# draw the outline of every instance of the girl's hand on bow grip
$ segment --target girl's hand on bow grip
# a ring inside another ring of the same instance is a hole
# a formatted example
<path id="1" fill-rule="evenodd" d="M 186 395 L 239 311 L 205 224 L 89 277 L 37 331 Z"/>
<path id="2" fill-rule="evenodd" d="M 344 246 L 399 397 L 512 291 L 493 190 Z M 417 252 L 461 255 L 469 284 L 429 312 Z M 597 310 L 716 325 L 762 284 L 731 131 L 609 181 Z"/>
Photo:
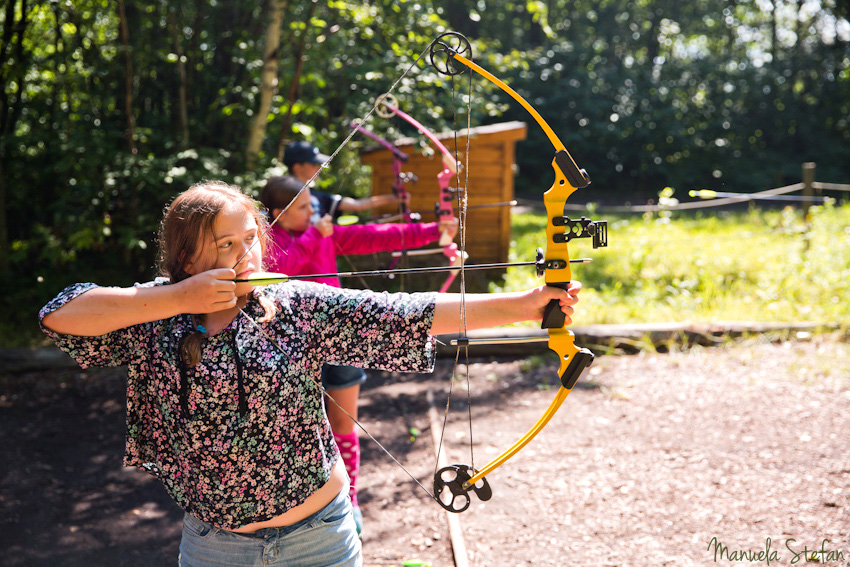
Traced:
<path id="1" fill-rule="evenodd" d="M 439 225 L 440 231 L 446 233 L 450 239 L 454 239 L 458 232 L 459 228 L 459 220 L 455 217 L 450 218 L 452 219 L 440 221 Z"/>
<path id="2" fill-rule="evenodd" d="M 542 320 L 544 315 L 544 310 L 551 300 L 558 300 L 561 310 L 565 316 L 565 324 L 569 326 L 572 322 L 571 316 L 575 313 L 573 306 L 579 301 L 578 295 L 583 285 L 577 281 L 571 281 L 567 290 L 552 286 L 544 286 L 537 288 L 538 294 L 535 303 L 535 307 L 537 310 L 537 320 Z"/>

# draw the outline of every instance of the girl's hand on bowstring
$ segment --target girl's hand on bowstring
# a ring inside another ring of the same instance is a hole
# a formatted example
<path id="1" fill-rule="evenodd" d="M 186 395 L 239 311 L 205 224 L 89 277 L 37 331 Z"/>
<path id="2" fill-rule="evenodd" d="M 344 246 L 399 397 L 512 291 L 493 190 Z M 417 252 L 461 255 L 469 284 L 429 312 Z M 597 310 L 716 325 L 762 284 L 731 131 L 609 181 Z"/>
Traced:
<path id="1" fill-rule="evenodd" d="M 249 284 L 237 284 L 233 281 L 237 273 L 231 268 L 217 268 L 205 271 L 183 280 L 174 286 L 181 306 L 181 312 L 197 314 L 217 312 L 237 306 L 237 296 L 246 294 L 251 289 L 245 289 L 242 294 L 237 293 L 239 287 Z"/>
<path id="2" fill-rule="evenodd" d="M 332 235 L 334 231 L 333 219 L 330 214 L 326 214 L 313 225 L 317 228 L 323 237 L 328 237 Z"/>

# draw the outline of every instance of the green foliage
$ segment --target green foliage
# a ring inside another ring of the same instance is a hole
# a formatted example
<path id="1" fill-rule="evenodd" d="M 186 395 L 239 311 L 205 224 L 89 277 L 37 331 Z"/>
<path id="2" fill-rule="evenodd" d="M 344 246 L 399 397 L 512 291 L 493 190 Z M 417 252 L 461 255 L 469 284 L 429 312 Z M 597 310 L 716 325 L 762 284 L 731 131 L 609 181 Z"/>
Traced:
<path id="1" fill-rule="evenodd" d="M 594 181 L 592 188 L 576 199 L 610 203 L 641 202 L 665 186 L 734 187 L 734 191 L 753 191 L 797 182 L 800 162 L 819 161 L 823 178 L 839 180 L 848 178 L 850 126 L 846 118 L 850 109 L 850 44 L 847 37 L 834 37 L 830 4 L 826 3 L 814 14 L 793 3 L 780 3 L 778 27 L 792 31 L 772 40 L 771 15 L 755 3 L 640 1 L 633 0 L 548 2 L 544 15 L 537 3 L 513 3 L 500 10 L 484 2 L 441 2 L 454 28 L 487 40 L 487 52 L 506 53 L 523 63 L 509 66 L 502 61 L 494 62 L 495 71 L 537 107 Z M 536 194 L 542 172 L 548 172 L 549 141 L 533 126 L 527 141 L 518 147 L 519 191 L 528 196 Z M 516 104 L 490 122 L 508 119 L 529 121 L 527 114 Z"/>
<path id="2" fill-rule="evenodd" d="M 34 308 L 68 282 L 93 279 L 121 285 L 152 276 L 155 254 L 154 236 L 163 206 L 178 192 L 200 179 L 217 177 L 255 191 L 269 173 L 282 171 L 276 159 L 281 143 L 307 138 L 330 154 L 350 134 L 349 120 L 363 116 L 403 73 L 395 91 L 403 108 L 435 131 L 465 126 L 469 85 L 471 125 L 512 120 L 531 121 L 526 112 L 481 77 L 442 77 L 428 63 L 426 47 L 440 33 L 453 29 L 470 37 L 474 59 L 515 88 L 541 112 L 595 182 L 575 198 L 604 203 L 644 202 L 665 186 L 755 191 L 798 181 L 801 161 L 818 161 L 818 179 L 845 183 L 850 177 L 850 60 L 845 3 L 750 3 L 625 0 L 565 0 L 490 3 L 478 0 L 340 2 L 287 1 L 278 57 L 279 80 L 266 121 L 267 129 L 256 168 L 246 162 L 247 136 L 259 105 L 269 1 L 226 2 L 73 0 L 9 0 L 0 11 L 0 139 L 0 254 L 2 305 L 10 313 L 8 340 L 24 342 L 39 334 L 32 322 Z M 537 198 L 550 177 L 551 146 L 537 126 L 529 123 L 529 138 L 517 146 L 518 193 Z M 321 177 L 320 188 L 360 197 L 370 192 L 368 172 L 359 163 L 357 149 L 372 143 L 356 136 Z M 632 251 L 634 266 L 680 291 L 668 297 L 670 311 L 707 282 L 671 265 L 664 274 L 649 252 Z M 613 260 L 579 267 L 629 297 L 651 298 L 659 292 L 618 280 Z M 409 125 L 372 116 L 366 125 L 389 139 L 418 135 Z M 750 270 L 730 260 L 714 277 L 717 288 L 738 286 L 736 275 Z M 634 316 L 623 306 L 613 320 Z M 623 220 L 628 229 L 638 231 L 639 222 Z"/>
<path id="3" fill-rule="evenodd" d="M 592 257 L 593 263 L 573 265 L 573 278 L 584 283 L 576 324 L 607 324 L 686 321 L 705 322 L 725 320 L 842 323 L 850 322 L 850 307 L 844 299 L 850 291 L 850 205 L 814 207 L 808 227 L 796 209 L 762 210 L 754 207 L 745 212 L 717 212 L 686 215 L 609 218 L 609 248 L 594 250 L 582 240 L 572 241 L 571 257 Z M 546 224 L 544 214 L 524 213 L 513 215 L 512 260 L 532 258 Z M 491 291 L 528 289 L 536 283 L 536 275 L 526 268 L 510 268 L 502 285 L 491 284 Z"/>

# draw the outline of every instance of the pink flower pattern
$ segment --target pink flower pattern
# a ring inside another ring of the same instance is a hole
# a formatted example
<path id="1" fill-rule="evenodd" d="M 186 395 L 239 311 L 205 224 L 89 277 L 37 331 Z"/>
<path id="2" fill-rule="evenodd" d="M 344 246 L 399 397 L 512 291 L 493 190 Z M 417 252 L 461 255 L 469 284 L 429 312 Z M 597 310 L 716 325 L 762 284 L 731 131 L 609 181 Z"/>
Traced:
<path id="1" fill-rule="evenodd" d="M 436 345 L 428 333 L 434 313 L 434 293 L 394 294 L 339 289 L 320 284 L 296 282 L 258 288 L 242 312 L 224 330 L 204 340 L 202 362 L 186 371 L 188 392 L 182 392 L 178 350 L 179 338 L 193 331 L 188 314 L 124 328 L 98 337 L 65 336 L 42 327 L 51 339 L 82 366 L 127 366 L 127 436 L 124 465 L 140 467 L 159 478 L 174 501 L 187 512 L 220 528 L 231 529 L 273 518 L 300 504 L 326 482 L 339 455 L 325 412 L 319 377 L 324 362 L 395 371 L 432 372 Z M 96 286 L 90 283 L 71 285 L 41 309 L 39 319 Z M 276 304 L 278 316 L 258 327 L 253 323 L 264 313 L 255 295 L 262 294 Z M 240 364 L 247 411 L 239 412 L 238 368 Z M 163 278 L 137 286 L 168 285 Z"/>

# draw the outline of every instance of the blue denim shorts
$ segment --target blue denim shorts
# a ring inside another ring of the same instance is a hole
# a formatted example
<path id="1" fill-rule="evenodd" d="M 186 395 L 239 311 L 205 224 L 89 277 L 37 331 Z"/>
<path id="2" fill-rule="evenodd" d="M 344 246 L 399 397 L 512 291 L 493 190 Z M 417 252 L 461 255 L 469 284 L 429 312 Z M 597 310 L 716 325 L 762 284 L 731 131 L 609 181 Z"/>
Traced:
<path id="1" fill-rule="evenodd" d="M 337 366 L 328 364 L 324 364 L 322 368 L 322 384 L 326 390 L 341 389 L 347 388 L 365 382 L 366 378 L 366 374 L 361 368 L 350 366 Z"/>
<path id="2" fill-rule="evenodd" d="M 272 567 L 276 566 L 299 567 L 362 567 L 361 545 L 357 534 L 347 486 L 333 501 L 320 511 L 294 524 L 278 528 L 265 528 L 249 534 L 241 534 L 218 528 L 185 513 L 180 550 L 179 567 Z"/>

